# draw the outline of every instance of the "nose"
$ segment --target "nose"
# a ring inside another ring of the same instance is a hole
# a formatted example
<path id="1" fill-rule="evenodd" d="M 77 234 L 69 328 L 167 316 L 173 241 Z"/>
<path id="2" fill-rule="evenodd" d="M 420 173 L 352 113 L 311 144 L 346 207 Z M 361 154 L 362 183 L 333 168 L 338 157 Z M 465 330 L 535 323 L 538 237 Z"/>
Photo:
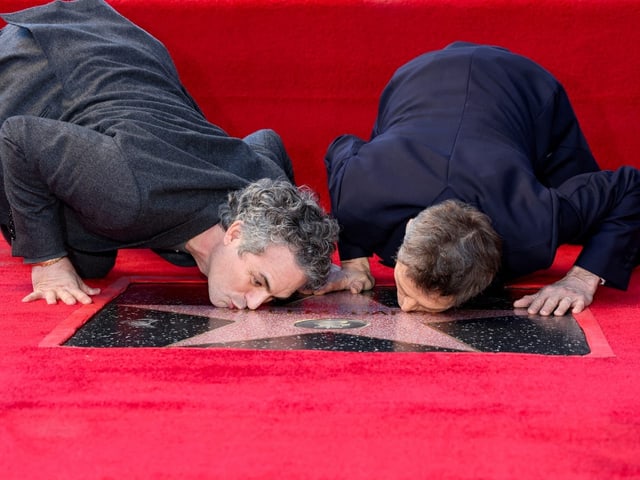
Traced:
<path id="1" fill-rule="evenodd" d="M 402 311 L 406 312 L 410 312 L 415 310 L 417 304 L 416 303 L 413 299 L 405 295 L 398 293 L 397 297 L 398 303 Z"/>
<path id="2" fill-rule="evenodd" d="M 255 292 L 250 292 L 245 296 L 246 304 L 247 308 L 251 310 L 255 310 L 261 305 L 270 301 L 271 297 L 267 292 L 261 291 L 253 291 Z"/>

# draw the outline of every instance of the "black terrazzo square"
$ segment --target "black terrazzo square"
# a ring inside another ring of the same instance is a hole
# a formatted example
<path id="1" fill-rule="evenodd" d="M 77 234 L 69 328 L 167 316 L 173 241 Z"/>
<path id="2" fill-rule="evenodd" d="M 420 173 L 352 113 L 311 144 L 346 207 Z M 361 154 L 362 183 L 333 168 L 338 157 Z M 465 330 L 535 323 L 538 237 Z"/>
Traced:
<path id="1" fill-rule="evenodd" d="M 462 307 L 441 314 L 405 313 L 398 308 L 395 287 L 376 286 L 372 291 L 357 296 L 347 292 L 338 292 L 322 296 L 296 296 L 286 301 L 265 305 L 254 311 L 213 308 L 208 299 L 206 282 L 177 283 L 133 283 L 94 314 L 62 345 L 74 347 L 173 347 L 272 350 L 315 350 L 361 352 L 504 352 L 551 355 L 587 355 L 591 351 L 583 329 L 572 315 L 557 317 L 532 316 L 511 307 L 513 299 L 529 292 L 522 290 L 494 290 Z"/>

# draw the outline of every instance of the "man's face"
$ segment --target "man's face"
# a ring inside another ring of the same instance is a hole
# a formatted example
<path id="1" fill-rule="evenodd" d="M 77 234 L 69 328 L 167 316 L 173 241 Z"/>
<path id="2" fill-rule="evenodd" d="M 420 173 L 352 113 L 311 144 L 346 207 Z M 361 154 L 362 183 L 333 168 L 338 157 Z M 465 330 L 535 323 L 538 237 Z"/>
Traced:
<path id="1" fill-rule="evenodd" d="M 285 246 L 271 245 L 261 254 L 257 255 L 249 253 L 238 255 L 238 247 L 241 241 L 241 228 L 239 223 L 235 223 L 226 231 L 223 243 L 214 248 L 210 255 L 208 278 L 209 297 L 212 304 L 217 307 L 236 308 L 241 309 L 248 308 L 253 310 L 275 298 L 285 299 L 291 296 L 307 282 L 303 271 L 296 263 L 293 253 Z"/>
<path id="2" fill-rule="evenodd" d="M 452 307 L 455 303 L 453 297 L 445 297 L 435 293 L 426 293 L 420 290 L 408 276 L 407 273 L 408 267 L 397 261 L 394 271 L 394 276 L 397 289 L 397 297 L 398 303 L 402 311 L 409 312 L 417 312 L 438 313 L 446 310 Z"/>

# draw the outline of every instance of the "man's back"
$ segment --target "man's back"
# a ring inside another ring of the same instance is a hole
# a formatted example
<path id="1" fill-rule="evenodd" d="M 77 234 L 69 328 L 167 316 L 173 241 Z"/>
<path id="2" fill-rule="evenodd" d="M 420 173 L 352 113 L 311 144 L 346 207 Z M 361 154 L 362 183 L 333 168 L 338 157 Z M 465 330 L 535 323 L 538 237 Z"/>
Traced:
<path id="1" fill-rule="evenodd" d="M 503 48 L 462 42 L 456 42 L 438 51 L 423 54 L 398 69 L 381 95 L 379 113 L 372 137 L 386 133 L 401 136 L 412 136 L 415 142 L 421 142 L 446 156 L 452 156 L 458 142 L 474 135 L 495 143 L 505 143 L 518 150 L 526 149 L 534 157 L 539 154 L 532 145 L 538 135 L 536 120 L 561 87 L 551 74 L 532 61 Z"/>
<path id="2" fill-rule="evenodd" d="M 545 179 L 557 164 L 555 150 L 569 139 L 568 154 L 571 168 L 559 175 L 558 183 L 577 173 L 577 152 L 582 149 L 586 159 L 584 170 L 596 170 L 597 166 L 586 146 L 563 88 L 550 73 L 530 60 L 501 48 L 457 42 L 442 50 L 422 55 L 399 68 L 382 93 L 378 117 L 369 143 L 350 136 L 339 137 L 329 149 L 326 159 L 333 210 L 343 227 L 340 249 L 347 259 L 377 253 L 390 266 L 404 236 L 405 224 L 425 208 L 448 199 L 456 199 L 474 206 L 491 218 L 495 229 L 505 241 L 505 267 L 516 275 L 550 265 L 557 249 L 557 205 Z"/>
<path id="3" fill-rule="evenodd" d="M 88 252 L 128 247 L 172 248 L 218 222 L 218 207 L 232 190 L 237 190 L 257 179 L 285 177 L 282 167 L 270 159 L 256 154 L 248 144 L 227 134 L 220 128 L 207 120 L 181 84 L 171 58 L 162 44 L 118 13 L 102 0 L 77 0 L 73 2 L 56 2 L 3 16 L 9 25 L 2 39 L 21 37 L 15 52 L 0 42 L 0 85 L 8 81 L 13 85 L 8 93 L 20 96 L 26 88 L 38 107 L 28 111 L 18 105 L 0 106 L 3 135 L 11 135 L 10 143 L 29 146 L 28 161 L 33 172 L 44 171 L 35 161 L 46 159 L 64 173 L 62 180 L 52 185 L 50 176 L 31 188 L 38 191 L 39 198 L 54 198 L 66 207 L 60 222 L 52 221 L 59 231 L 64 231 L 71 245 Z M 25 77 L 24 64 L 34 66 L 35 74 L 46 81 L 31 84 Z M 14 218 L 32 215 L 26 211 L 20 214 L 14 201 Z M 30 55 L 24 62 L 16 62 L 27 48 Z M 6 164 L 12 160 L 13 153 L 7 151 L 2 161 Z M 43 237 L 61 236 L 40 228 Z M 52 208 L 53 202 L 49 202 L 39 210 Z M 47 138 L 41 142 L 34 142 L 33 138 Z"/>

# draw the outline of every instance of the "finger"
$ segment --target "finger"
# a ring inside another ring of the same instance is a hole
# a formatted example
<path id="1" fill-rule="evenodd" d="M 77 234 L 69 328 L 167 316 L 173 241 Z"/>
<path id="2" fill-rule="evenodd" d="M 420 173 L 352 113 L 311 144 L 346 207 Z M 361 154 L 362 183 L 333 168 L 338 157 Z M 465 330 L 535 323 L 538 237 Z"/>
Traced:
<path id="1" fill-rule="evenodd" d="M 579 313 L 583 311 L 586 307 L 586 302 L 582 299 L 580 298 L 575 301 L 573 306 L 572 313 Z"/>
<path id="2" fill-rule="evenodd" d="M 97 295 L 101 292 L 101 288 L 92 288 L 85 284 L 84 283 L 81 287 L 82 292 L 83 292 L 88 295 Z"/>
<path id="3" fill-rule="evenodd" d="M 346 276 L 336 281 L 332 282 L 325 287 L 330 291 L 334 291 L 353 290 L 354 286 L 358 288 L 362 289 L 361 282 L 360 280 L 354 279 L 351 277 L 346 277 Z M 358 283 L 360 286 L 358 287 Z"/>
<path id="4" fill-rule="evenodd" d="M 335 284 L 329 284 L 321 288 L 312 292 L 315 295 L 323 295 L 327 293 L 343 289 L 339 286 Z"/>
<path id="5" fill-rule="evenodd" d="M 91 298 L 92 297 L 87 296 L 86 297 L 82 297 L 78 299 L 76 299 L 76 302 L 78 302 L 84 305 L 90 304 L 93 302 Z"/>
<path id="6" fill-rule="evenodd" d="M 514 308 L 525 308 L 529 306 L 533 302 L 536 297 L 536 295 L 525 295 L 519 299 L 515 300 L 513 304 Z"/>
<path id="7" fill-rule="evenodd" d="M 543 304 L 539 309 L 539 314 L 544 316 L 548 316 L 552 314 L 558 307 L 560 302 L 562 298 L 554 296 L 555 297 L 546 297 Z"/>
<path id="8" fill-rule="evenodd" d="M 77 292 L 74 299 L 74 303 L 79 302 L 82 304 L 88 304 L 92 303 L 92 298 L 88 295 L 82 292 Z"/>
<path id="9" fill-rule="evenodd" d="M 41 299 L 42 297 L 42 295 L 38 292 L 33 292 L 29 294 L 22 299 L 22 302 L 30 302 Z"/>
<path id="10" fill-rule="evenodd" d="M 51 305 L 56 304 L 57 304 L 57 297 L 58 299 L 56 292 L 54 291 L 49 290 L 44 293 L 44 298 L 47 304 Z"/>
<path id="11" fill-rule="evenodd" d="M 371 290 L 375 286 L 375 282 L 372 278 L 368 278 L 365 280 L 360 280 L 358 281 L 359 285 L 359 291 L 356 293 L 362 293 L 360 292 Z"/>
<path id="12" fill-rule="evenodd" d="M 351 293 L 356 294 L 360 293 L 363 289 L 364 287 L 363 282 L 359 281 L 355 281 L 350 284 L 349 288 L 351 292 Z"/>
<path id="13" fill-rule="evenodd" d="M 531 300 L 526 307 L 529 314 L 538 314 L 545 303 L 547 297 L 542 297 L 538 295 L 533 295 Z"/>
<path id="14" fill-rule="evenodd" d="M 317 290 L 312 291 L 311 293 L 314 295 L 323 295 L 329 292 L 334 291 L 334 289 L 332 285 L 326 285 L 328 286 L 323 286 L 323 287 Z"/>
<path id="15" fill-rule="evenodd" d="M 89 304 L 93 301 L 89 295 L 95 295 L 101 292 L 99 288 L 92 288 L 83 283 L 80 286 L 80 288 L 76 288 L 69 290 L 70 293 L 73 297 L 72 303 L 64 302 L 68 305 L 72 305 L 79 302 L 85 305 Z"/>
<path id="16" fill-rule="evenodd" d="M 76 298 L 69 291 L 65 290 L 59 290 L 57 294 L 58 298 L 64 303 L 68 305 L 72 305 L 76 304 Z"/>
<path id="17" fill-rule="evenodd" d="M 554 310 L 557 305 L 557 302 L 552 300 L 548 297 L 539 295 L 537 295 L 528 307 L 526 311 L 530 314 L 537 314 L 548 315 Z"/>
<path id="18" fill-rule="evenodd" d="M 563 297 L 559 302 L 556 308 L 553 312 L 555 316 L 561 316 L 566 314 L 567 310 L 569 310 L 571 307 L 573 303 L 573 299 L 570 297 Z"/>

